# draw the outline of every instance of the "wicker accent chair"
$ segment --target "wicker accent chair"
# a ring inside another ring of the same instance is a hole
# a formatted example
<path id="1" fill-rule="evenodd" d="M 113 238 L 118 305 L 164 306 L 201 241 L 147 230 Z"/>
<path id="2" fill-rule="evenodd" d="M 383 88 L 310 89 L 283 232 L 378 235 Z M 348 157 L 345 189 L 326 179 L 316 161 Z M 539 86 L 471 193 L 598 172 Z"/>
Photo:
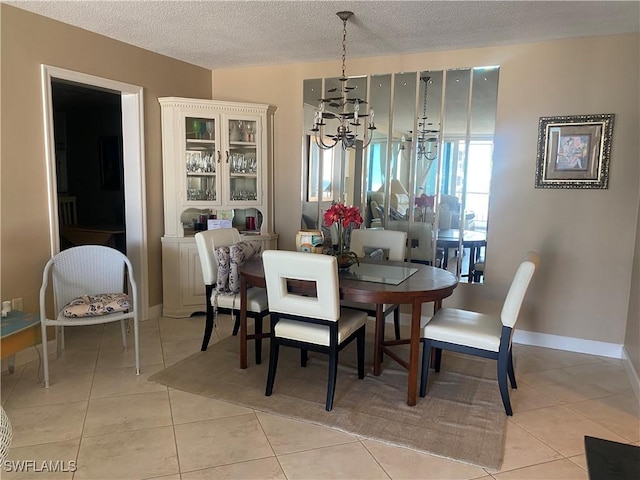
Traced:
<path id="1" fill-rule="evenodd" d="M 136 374 L 140 375 L 138 294 L 131 263 L 127 257 L 119 251 L 109 247 L 97 245 L 85 245 L 64 250 L 52 257 L 44 267 L 43 278 L 39 296 L 42 339 L 44 378 L 45 387 L 49 388 L 49 371 L 47 341 L 47 326 L 55 326 L 57 331 L 57 356 L 60 357 L 64 344 L 64 326 L 94 325 L 120 321 L 122 334 L 123 348 L 127 350 L 127 334 L 125 320 L 133 319 Z M 52 280 L 55 318 L 47 319 L 47 291 L 50 278 Z M 120 295 L 120 306 L 114 308 L 96 297 Z"/>

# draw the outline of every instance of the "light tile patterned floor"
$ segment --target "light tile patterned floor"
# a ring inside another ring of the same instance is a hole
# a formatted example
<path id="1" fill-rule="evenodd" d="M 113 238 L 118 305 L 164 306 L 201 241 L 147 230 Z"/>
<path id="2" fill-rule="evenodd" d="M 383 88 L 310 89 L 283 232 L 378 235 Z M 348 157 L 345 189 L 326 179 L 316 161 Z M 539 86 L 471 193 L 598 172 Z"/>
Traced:
<path id="1" fill-rule="evenodd" d="M 515 345 L 515 359 L 519 388 L 511 393 L 514 415 L 508 421 L 504 464 L 499 472 L 384 444 L 318 426 L 271 415 L 165 387 L 145 380 L 152 374 L 200 349 L 204 317 L 185 319 L 162 318 L 141 323 L 141 350 L 143 375 L 135 377 L 133 351 L 122 352 L 118 325 L 67 328 L 67 347 L 61 359 L 51 359 L 51 389 L 44 389 L 37 379 L 42 375 L 36 362 L 16 368 L 15 374 L 2 373 L 1 402 L 13 423 L 14 438 L 8 460 L 34 460 L 41 470 L 43 461 L 76 461 L 77 472 L 26 474 L 3 471 L 1 478 L 94 479 L 142 479 L 189 480 L 223 478 L 254 479 L 386 478 L 447 479 L 588 479 L 583 443 L 584 434 L 640 446 L 640 408 L 619 360 L 521 345 Z M 230 334 L 231 318 L 222 316 L 212 342 Z"/>

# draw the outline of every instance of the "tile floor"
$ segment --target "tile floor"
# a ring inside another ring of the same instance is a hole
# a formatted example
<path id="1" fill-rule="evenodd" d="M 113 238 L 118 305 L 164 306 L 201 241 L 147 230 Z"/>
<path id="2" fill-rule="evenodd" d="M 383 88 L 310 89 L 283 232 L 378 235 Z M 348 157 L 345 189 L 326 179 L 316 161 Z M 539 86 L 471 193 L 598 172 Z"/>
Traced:
<path id="1" fill-rule="evenodd" d="M 13 424 L 14 438 L 8 460 L 33 460 L 43 473 L 21 473 L 0 471 L 1 478 L 82 479 L 146 479 L 187 480 L 222 478 L 254 479 L 386 478 L 459 479 L 588 479 L 582 437 L 589 435 L 640 446 L 640 420 L 638 403 L 619 360 L 521 345 L 515 345 L 515 359 L 519 388 L 511 395 L 515 414 L 508 421 L 504 462 L 501 471 L 492 471 L 455 461 L 416 452 L 171 389 L 145 380 L 149 375 L 199 350 L 204 320 L 202 316 L 188 319 L 163 318 L 141 322 L 141 352 L 143 375 L 136 377 L 133 370 L 133 351 L 122 352 L 118 325 L 67 328 L 67 347 L 61 358 L 50 361 L 52 388 L 45 390 L 40 382 L 37 362 L 18 367 L 13 375 L 2 372 L 2 403 Z M 42 462 L 60 460 L 67 471 L 72 460 L 77 464 L 76 472 L 47 472 Z M 222 316 L 212 342 L 230 333 L 231 320 Z"/>

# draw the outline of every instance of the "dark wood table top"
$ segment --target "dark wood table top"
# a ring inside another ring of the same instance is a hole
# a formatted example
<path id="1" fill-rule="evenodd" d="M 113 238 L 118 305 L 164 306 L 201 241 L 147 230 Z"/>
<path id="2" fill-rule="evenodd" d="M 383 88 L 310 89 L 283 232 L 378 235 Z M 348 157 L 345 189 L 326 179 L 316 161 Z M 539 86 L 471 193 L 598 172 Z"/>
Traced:
<path id="1" fill-rule="evenodd" d="M 417 299 L 423 303 L 439 300 L 451 295 L 458 283 L 456 277 L 451 273 L 443 269 L 421 264 L 368 259 L 360 259 L 361 262 L 417 268 L 417 272 L 398 285 L 380 283 L 351 278 L 340 275 L 340 294 L 342 299 L 356 302 L 371 303 L 413 304 Z M 265 283 L 263 265 L 260 257 L 255 257 L 242 264 L 239 268 L 239 272 L 250 285 L 265 288 Z"/>

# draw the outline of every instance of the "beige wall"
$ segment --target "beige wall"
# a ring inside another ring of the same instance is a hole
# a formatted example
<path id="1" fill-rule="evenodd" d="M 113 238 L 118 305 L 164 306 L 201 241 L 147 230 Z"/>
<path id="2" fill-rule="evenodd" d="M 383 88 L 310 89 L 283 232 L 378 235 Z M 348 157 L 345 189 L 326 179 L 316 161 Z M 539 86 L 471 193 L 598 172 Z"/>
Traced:
<path id="1" fill-rule="evenodd" d="M 2 299 L 23 297 L 25 310 L 37 311 L 42 269 L 50 255 L 47 185 L 44 151 L 43 106 L 41 92 L 40 64 L 46 64 L 144 87 L 144 105 L 147 219 L 149 278 L 149 304 L 153 306 L 162 303 L 161 258 L 160 238 L 163 232 L 162 174 L 159 97 L 173 95 L 211 99 L 211 71 L 144 50 L 2 4 L 0 8 L 1 22 L 1 191 L 0 219 L 1 273 Z"/>
<path id="2" fill-rule="evenodd" d="M 529 331 L 620 344 L 624 341 L 630 302 L 631 263 L 634 255 L 640 182 L 638 138 L 639 124 L 639 36 L 635 34 L 565 40 L 536 44 L 362 59 L 347 59 L 347 75 L 490 65 L 501 65 L 500 76 L 486 277 L 485 286 L 460 285 L 449 304 L 498 309 L 522 253 L 530 249 L 541 252 L 542 263 L 530 290 L 519 328 Z M 303 79 L 332 76 L 340 72 L 338 60 L 322 63 L 220 70 L 213 72 L 213 95 L 215 99 L 265 102 L 277 106 L 275 129 L 276 230 L 280 235 L 281 248 L 293 250 L 295 235 L 300 226 L 302 108 Z M 542 116 L 589 114 L 616 113 L 609 189 L 588 191 L 534 189 L 538 118 Z"/>

